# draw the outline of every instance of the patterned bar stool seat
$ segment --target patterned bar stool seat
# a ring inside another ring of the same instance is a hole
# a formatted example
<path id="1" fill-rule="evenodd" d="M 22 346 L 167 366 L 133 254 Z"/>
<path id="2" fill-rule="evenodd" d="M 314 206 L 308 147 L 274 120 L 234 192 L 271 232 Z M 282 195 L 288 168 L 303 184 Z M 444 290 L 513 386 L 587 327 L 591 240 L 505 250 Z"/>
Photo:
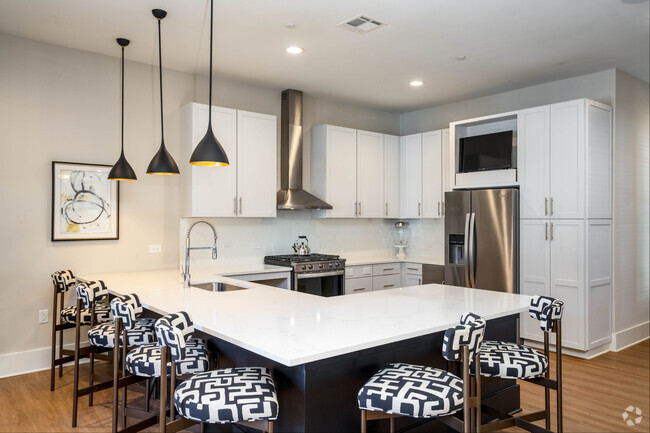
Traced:
<path id="1" fill-rule="evenodd" d="M 67 307 L 63 307 L 65 293 L 76 285 L 76 279 L 73 272 L 69 270 L 55 271 L 51 276 L 54 290 L 53 305 L 51 365 L 51 391 L 54 391 L 55 371 L 57 366 L 59 366 L 59 377 L 61 377 L 63 364 L 74 360 L 74 350 L 63 349 L 63 330 L 75 328 L 77 307 L 74 305 Z M 96 305 L 95 314 L 95 323 L 100 323 L 109 320 L 109 315 L 110 309 L 107 302 Z M 89 325 L 91 321 L 90 309 L 83 309 L 81 316 L 81 321 L 82 325 Z M 58 334 L 58 359 L 56 349 L 57 343 L 57 332 Z"/>
<path id="2" fill-rule="evenodd" d="M 443 342 L 443 357 L 450 361 L 460 361 L 463 365 L 463 379 L 447 371 L 431 367 L 400 363 L 390 363 L 380 370 L 359 390 L 357 398 L 359 408 L 362 413 L 362 432 L 366 431 L 367 420 L 390 419 L 390 431 L 394 432 L 394 418 L 401 416 L 416 418 L 436 418 L 457 431 L 471 431 L 480 425 L 480 414 L 476 411 L 480 406 L 480 382 L 470 392 L 469 360 L 478 358 L 486 324 L 482 318 L 470 313 L 461 316 L 461 324 L 446 331 Z M 451 415 L 464 410 L 464 422 Z"/>
<path id="3" fill-rule="evenodd" d="M 197 374 L 184 381 L 176 388 L 174 379 L 180 363 L 186 361 L 193 351 L 188 343 L 187 333 L 189 317 L 186 313 L 178 313 L 160 318 L 155 327 L 159 343 L 162 350 L 161 367 L 161 414 L 165 413 L 166 403 L 163 398 L 166 394 L 166 377 L 168 368 L 162 368 L 171 359 L 171 394 L 174 400 L 170 407 L 172 421 L 163 427 L 161 422 L 161 431 L 176 432 L 198 422 L 203 423 L 234 423 L 273 432 L 273 423 L 277 418 L 279 409 L 275 384 L 268 368 L 250 367 L 220 369 Z M 182 418 L 174 421 L 175 409 Z"/>
<path id="4" fill-rule="evenodd" d="M 545 387 L 545 410 L 515 417 L 502 413 L 484 405 L 483 411 L 491 415 L 501 420 L 483 425 L 482 431 L 489 431 L 516 426 L 529 431 L 544 431 L 540 427 L 531 423 L 531 421 L 546 419 L 546 431 L 550 431 L 550 389 L 557 389 L 557 416 L 558 432 L 562 432 L 561 350 L 561 320 L 564 306 L 563 302 L 550 297 L 540 296 L 534 296 L 530 303 L 529 315 L 540 322 L 540 327 L 544 333 L 544 353 L 526 346 L 508 342 L 492 341 L 485 341 L 480 351 L 480 371 L 482 376 L 509 379 L 520 379 Z M 549 335 L 552 331 L 556 333 L 556 345 L 557 377 L 555 381 L 549 379 Z"/>

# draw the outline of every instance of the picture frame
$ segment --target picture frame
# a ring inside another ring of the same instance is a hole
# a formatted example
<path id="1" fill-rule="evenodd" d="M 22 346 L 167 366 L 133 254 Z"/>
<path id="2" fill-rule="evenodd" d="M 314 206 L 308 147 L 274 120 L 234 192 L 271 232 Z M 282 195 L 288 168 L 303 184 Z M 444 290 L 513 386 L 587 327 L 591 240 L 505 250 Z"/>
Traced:
<path id="1" fill-rule="evenodd" d="M 114 240 L 119 239 L 119 182 L 107 179 L 112 166 L 99 164 L 52 161 L 52 202 L 51 241 L 98 240 Z"/>

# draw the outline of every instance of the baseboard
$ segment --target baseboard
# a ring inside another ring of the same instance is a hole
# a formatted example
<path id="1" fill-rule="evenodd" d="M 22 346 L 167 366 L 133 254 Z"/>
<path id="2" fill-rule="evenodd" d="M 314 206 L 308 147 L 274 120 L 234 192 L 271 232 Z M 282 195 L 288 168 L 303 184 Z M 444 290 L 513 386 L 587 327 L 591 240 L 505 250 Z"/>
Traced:
<path id="1" fill-rule="evenodd" d="M 46 370 L 51 368 L 51 347 L 45 347 L 31 350 L 0 355 L 0 378 L 4 378 L 19 375 Z M 64 349 L 74 350 L 74 343 L 64 345 Z M 81 363 L 88 362 L 88 359 L 84 358 Z M 71 362 L 63 365 L 73 365 L 73 362 Z"/>
<path id="2" fill-rule="evenodd" d="M 647 321 L 621 331 L 617 332 L 612 335 L 611 350 L 617 352 L 650 338 L 650 321 Z"/>

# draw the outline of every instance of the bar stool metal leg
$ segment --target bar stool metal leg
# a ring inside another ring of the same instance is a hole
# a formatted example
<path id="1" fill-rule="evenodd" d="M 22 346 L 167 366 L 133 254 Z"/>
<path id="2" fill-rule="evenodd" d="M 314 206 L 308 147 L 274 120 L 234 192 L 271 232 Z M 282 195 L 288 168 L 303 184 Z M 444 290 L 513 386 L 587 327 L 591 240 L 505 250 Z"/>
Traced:
<path id="1" fill-rule="evenodd" d="M 556 373 L 557 391 L 556 390 L 557 398 L 557 429 L 558 433 L 562 433 L 563 431 L 562 389 L 562 365 L 561 361 L 562 355 L 561 332 L 561 324 L 559 320 L 555 320 L 556 332 L 556 369 L 557 369 Z"/>

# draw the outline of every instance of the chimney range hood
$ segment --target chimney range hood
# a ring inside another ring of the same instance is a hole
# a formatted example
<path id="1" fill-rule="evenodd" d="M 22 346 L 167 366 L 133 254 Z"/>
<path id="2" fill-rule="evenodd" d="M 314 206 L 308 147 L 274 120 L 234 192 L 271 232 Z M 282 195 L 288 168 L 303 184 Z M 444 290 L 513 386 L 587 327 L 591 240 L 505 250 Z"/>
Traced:
<path id="1" fill-rule="evenodd" d="M 294 210 L 317 210 L 332 209 L 332 206 L 308 192 L 302 188 L 303 161 L 302 122 L 302 91 L 289 89 L 282 92 L 281 119 L 281 146 L 280 150 L 281 166 L 281 188 L 277 193 L 277 209 Z"/>

